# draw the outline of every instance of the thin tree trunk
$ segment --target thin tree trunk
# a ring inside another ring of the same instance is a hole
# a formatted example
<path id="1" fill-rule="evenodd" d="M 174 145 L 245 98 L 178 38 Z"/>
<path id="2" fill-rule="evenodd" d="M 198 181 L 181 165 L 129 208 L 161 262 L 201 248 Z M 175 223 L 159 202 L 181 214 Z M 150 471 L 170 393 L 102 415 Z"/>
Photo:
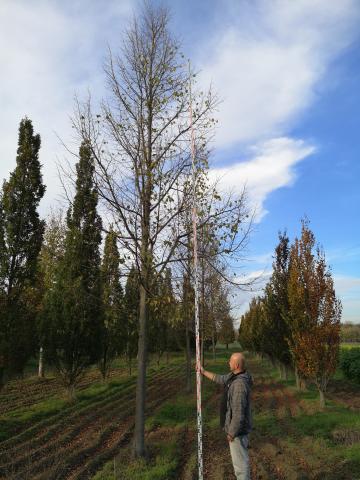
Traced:
<path id="1" fill-rule="evenodd" d="M 288 380 L 288 373 L 287 366 L 285 364 L 281 363 L 282 372 L 283 378 L 284 380 Z"/>
<path id="2" fill-rule="evenodd" d="M 69 398 L 70 402 L 74 402 L 76 399 L 76 395 L 75 386 L 72 382 L 72 384 L 68 385 L 67 390 L 68 400 Z"/>
<path id="3" fill-rule="evenodd" d="M 213 332 L 212 337 L 212 344 L 213 358 L 214 362 L 216 360 L 216 356 L 215 343 L 215 337 Z"/>
<path id="4" fill-rule="evenodd" d="M 306 381 L 300 374 L 296 366 L 295 367 L 295 373 L 296 385 L 297 389 L 302 390 L 306 390 L 307 386 Z"/>
<path id="5" fill-rule="evenodd" d="M 4 368 L 1 367 L 0 370 L 0 391 L 4 388 L 5 384 L 5 381 Z"/>
<path id="6" fill-rule="evenodd" d="M 44 367 L 43 352 L 43 348 L 41 345 L 39 355 L 38 374 L 39 379 L 44 377 Z"/>
<path id="7" fill-rule="evenodd" d="M 319 392 L 319 398 L 320 406 L 323 410 L 324 409 L 326 404 L 325 403 L 325 392 L 320 388 L 318 388 Z"/>
<path id="8" fill-rule="evenodd" d="M 143 285 L 140 285 L 140 296 L 139 319 L 138 359 L 138 371 L 136 393 L 136 403 L 135 426 L 134 447 L 135 455 L 138 457 L 145 457 L 145 450 L 144 430 L 145 426 L 145 406 L 146 384 L 146 366 L 147 361 L 146 336 L 147 310 L 147 292 Z"/>
<path id="9" fill-rule="evenodd" d="M 300 384 L 300 378 L 297 367 L 295 365 L 295 376 L 296 384 L 296 388 L 300 390 L 301 389 Z"/>

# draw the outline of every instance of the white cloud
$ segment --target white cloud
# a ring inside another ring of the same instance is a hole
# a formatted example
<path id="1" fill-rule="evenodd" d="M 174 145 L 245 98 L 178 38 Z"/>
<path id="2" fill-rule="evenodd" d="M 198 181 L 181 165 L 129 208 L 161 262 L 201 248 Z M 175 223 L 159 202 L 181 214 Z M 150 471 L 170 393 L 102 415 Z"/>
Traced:
<path id="1" fill-rule="evenodd" d="M 70 2 L 54 2 L 46 0 L 35 0 L 31 2 L 23 0 L 1 0 L 0 5 L 0 63 L 3 67 L 0 82 L 0 127 L 2 134 L 2 140 L 0 146 L 0 181 L 8 176 L 15 166 L 18 126 L 21 119 L 26 115 L 33 121 L 35 131 L 40 133 L 42 140 L 40 155 L 47 192 L 41 206 L 43 212 L 47 211 L 61 190 L 55 166 L 56 157 L 63 157 L 65 153 L 56 135 L 57 133 L 69 143 L 72 139 L 69 117 L 73 110 L 73 101 L 76 91 L 82 96 L 86 95 L 88 87 L 99 95 L 102 95 L 102 64 L 103 56 L 106 51 L 106 42 L 112 40 L 117 45 L 119 41 L 119 35 L 130 12 L 131 0 L 111 0 L 103 4 L 77 0 Z"/>
<path id="2" fill-rule="evenodd" d="M 221 168 L 212 168 L 211 173 L 211 179 L 220 179 L 219 188 L 222 190 L 235 190 L 246 184 L 250 198 L 251 204 L 257 208 L 257 222 L 265 215 L 264 203 L 268 195 L 273 191 L 279 188 L 292 185 L 296 177 L 294 166 L 315 151 L 315 147 L 300 140 L 296 140 L 284 137 L 269 140 L 252 147 L 252 156 L 249 160 L 236 163 L 232 165 Z"/>
<path id="3" fill-rule="evenodd" d="M 354 0 L 344 0 L 340 2 L 329 2 L 325 0 L 262 0 L 254 2 L 230 2 L 231 18 L 227 21 L 221 16 L 222 24 L 213 36 L 208 46 L 197 53 L 202 72 L 200 78 L 202 84 L 207 85 L 211 81 L 223 100 L 219 110 L 219 127 L 215 143 L 220 147 L 228 147 L 239 142 L 247 142 L 282 135 L 288 131 L 298 117 L 318 96 L 319 82 L 323 80 L 331 63 L 351 42 L 358 31 L 360 4 Z"/>

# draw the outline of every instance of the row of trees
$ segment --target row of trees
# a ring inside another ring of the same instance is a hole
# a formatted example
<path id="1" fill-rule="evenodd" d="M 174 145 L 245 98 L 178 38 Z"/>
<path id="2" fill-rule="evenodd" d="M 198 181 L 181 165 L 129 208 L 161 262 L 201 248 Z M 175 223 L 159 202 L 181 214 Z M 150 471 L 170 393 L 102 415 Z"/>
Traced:
<path id="1" fill-rule="evenodd" d="M 279 234 L 279 243 L 276 247 L 272 275 L 264 290 L 264 295 L 253 299 L 248 312 L 242 317 L 239 332 L 239 340 L 244 348 L 268 356 L 271 361 L 279 363 L 282 372 L 286 375 L 287 369 L 294 369 L 298 388 L 304 388 L 306 380 L 314 381 L 319 391 L 321 407 L 325 405 L 325 393 L 328 382 L 335 370 L 338 361 L 340 337 L 341 303 L 336 297 L 331 272 L 326 264 L 324 251 L 316 243 L 315 237 L 307 220 L 303 220 L 301 234 L 291 245 L 286 233 Z"/>
<path id="2" fill-rule="evenodd" d="M 126 355 L 131 373 L 132 361 L 137 356 L 140 275 L 133 264 L 124 279 L 119 268 L 125 263 L 119 252 L 117 234 L 111 226 L 106 234 L 102 257 L 100 252 L 103 226 L 97 210 L 98 197 L 93 179 L 94 165 L 90 149 L 84 142 L 81 146 L 76 171 L 76 186 L 74 199 L 64 219 L 61 211 L 50 214 L 47 223 L 39 219 L 37 208 L 40 197 L 44 192 L 38 157 L 40 142 L 40 135 L 34 135 L 31 121 L 26 118 L 20 123 L 17 165 L 8 182 L 4 183 L 1 199 L 1 312 L 1 363 L 2 383 L 12 375 L 22 373 L 29 358 L 40 348 L 40 376 L 44 376 L 44 363 L 55 367 L 69 391 L 71 398 L 75 398 L 75 388 L 89 366 L 97 362 L 104 380 L 109 374 L 112 362 L 117 355 Z M 165 351 L 183 349 L 185 345 L 184 312 L 192 306 L 193 298 L 184 299 L 187 281 L 183 281 L 183 299 L 174 290 L 171 269 L 167 268 L 163 274 L 153 276 L 149 301 L 149 325 L 150 351 L 158 354 L 158 362 Z M 202 312 L 201 323 L 204 331 L 203 344 L 210 338 L 214 346 L 219 335 L 225 343 L 233 340 L 233 329 L 228 292 L 221 277 L 213 270 L 211 279 L 203 275 L 207 295 L 201 297 Z M 193 338 L 193 318 L 191 317 L 189 329 Z"/>
<path id="3" fill-rule="evenodd" d="M 360 324 L 355 324 L 350 322 L 346 322 L 341 325 L 341 341 L 343 342 L 360 343 Z"/>

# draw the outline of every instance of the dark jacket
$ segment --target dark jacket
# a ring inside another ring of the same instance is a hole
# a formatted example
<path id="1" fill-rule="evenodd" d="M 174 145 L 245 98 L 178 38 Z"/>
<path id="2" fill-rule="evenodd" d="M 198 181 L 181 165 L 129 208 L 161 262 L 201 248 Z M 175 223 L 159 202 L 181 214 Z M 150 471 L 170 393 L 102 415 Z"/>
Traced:
<path id="1" fill-rule="evenodd" d="M 235 377 L 228 390 L 226 415 L 224 428 L 225 432 L 233 437 L 249 433 L 252 429 L 251 395 L 251 389 L 253 384 L 253 380 L 250 374 L 246 371 Z M 225 386 L 227 381 L 233 376 L 232 371 L 228 374 L 224 375 L 215 375 L 214 381 L 219 384 Z"/>

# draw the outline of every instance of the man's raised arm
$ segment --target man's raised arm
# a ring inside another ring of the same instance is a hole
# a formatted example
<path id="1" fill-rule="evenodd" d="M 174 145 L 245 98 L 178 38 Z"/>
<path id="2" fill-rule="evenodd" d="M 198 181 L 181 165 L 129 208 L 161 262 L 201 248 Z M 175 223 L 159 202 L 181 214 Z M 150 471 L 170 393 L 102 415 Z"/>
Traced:
<path id="1" fill-rule="evenodd" d="M 221 375 L 208 371 L 206 371 L 201 365 L 200 367 L 200 373 L 210 380 L 222 385 L 225 385 L 226 382 L 229 378 L 231 374 L 231 373 L 223 375 Z"/>

